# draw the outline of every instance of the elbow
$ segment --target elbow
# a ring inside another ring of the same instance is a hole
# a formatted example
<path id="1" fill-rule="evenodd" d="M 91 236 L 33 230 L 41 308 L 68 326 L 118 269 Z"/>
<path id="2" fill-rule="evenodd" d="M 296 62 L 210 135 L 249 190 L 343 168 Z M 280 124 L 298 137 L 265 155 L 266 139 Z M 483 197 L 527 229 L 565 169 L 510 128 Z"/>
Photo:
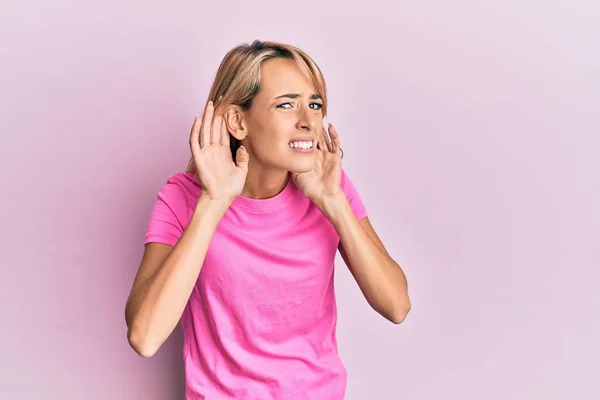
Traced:
<path id="1" fill-rule="evenodd" d="M 406 318 L 411 308 L 411 304 L 408 295 L 402 295 L 384 302 L 376 303 L 370 303 L 371 307 L 387 320 L 396 325 L 401 324 Z"/>
<path id="2" fill-rule="evenodd" d="M 410 311 L 411 307 L 410 301 L 407 296 L 397 305 L 395 306 L 393 310 L 390 314 L 388 318 L 393 324 L 398 325 L 402 323 L 406 318 Z"/>
<path id="3" fill-rule="evenodd" d="M 144 335 L 133 329 L 129 329 L 127 337 L 129 344 L 134 351 L 139 355 L 144 358 L 150 358 L 157 352 L 159 347 L 148 338 L 148 335 Z"/>
<path id="4" fill-rule="evenodd" d="M 148 322 L 140 319 L 138 315 L 129 309 L 129 301 L 125 311 L 127 331 L 127 339 L 130 346 L 137 354 L 144 358 L 151 358 L 158 350 L 162 343 L 154 340 L 156 336 L 148 326 Z"/>

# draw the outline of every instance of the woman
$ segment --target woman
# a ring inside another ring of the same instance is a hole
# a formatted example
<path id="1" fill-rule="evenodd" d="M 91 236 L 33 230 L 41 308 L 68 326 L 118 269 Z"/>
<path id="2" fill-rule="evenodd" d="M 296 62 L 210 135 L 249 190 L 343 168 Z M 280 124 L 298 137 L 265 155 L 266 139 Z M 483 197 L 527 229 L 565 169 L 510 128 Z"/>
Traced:
<path id="1" fill-rule="evenodd" d="M 371 307 L 393 323 L 401 323 L 410 309 L 406 278 L 397 263 L 391 258 L 372 227 L 358 193 L 341 166 L 340 136 L 330 124 L 327 132 L 322 125 L 327 107 L 326 86 L 318 66 L 301 49 L 279 43 L 254 41 L 251 45 L 239 45 L 227 54 L 219 67 L 204 114 L 195 118 L 190 137 L 192 157 L 187 171 L 172 175 L 159 192 L 152 211 L 145 240 L 145 250 L 126 307 L 129 344 L 143 357 L 152 357 L 182 319 L 187 399 L 344 399 L 347 373 L 337 351 L 334 282 L 334 258 L 338 249 Z"/>

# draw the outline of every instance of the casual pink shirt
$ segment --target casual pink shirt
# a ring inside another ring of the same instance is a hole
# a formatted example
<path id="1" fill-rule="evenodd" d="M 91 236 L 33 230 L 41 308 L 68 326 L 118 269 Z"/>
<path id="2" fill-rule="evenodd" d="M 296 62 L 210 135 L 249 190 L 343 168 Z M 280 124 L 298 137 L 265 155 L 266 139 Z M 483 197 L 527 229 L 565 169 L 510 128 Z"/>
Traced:
<path id="1" fill-rule="evenodd" d="M 336 337 L 337 310 L 334 289 L 334 261 L 340 238 L 331 224 L 315 205 L 301 193 L 290 179 L 284 190 L 272 198 L 259 200 L 238 196 L 221 220 L 212 240 L 196 283 L 182 316 L 184 339 L 183 355 L 186 374 L 186 400 L 254 399 L 259 400 L 292 400 L 296 399 L 343 400 L 346 390 L 347 374 L 338 352 Z M 196 174 L 178 173 L 169 178 L 159 192 L 150 217 L 145 242 L 159 242 L 174 246 L 189 222 L 201 190 Z M 362 220 L 368 213 L 348 176 L 342 172 L 342 187 L 357 218 Z"/>

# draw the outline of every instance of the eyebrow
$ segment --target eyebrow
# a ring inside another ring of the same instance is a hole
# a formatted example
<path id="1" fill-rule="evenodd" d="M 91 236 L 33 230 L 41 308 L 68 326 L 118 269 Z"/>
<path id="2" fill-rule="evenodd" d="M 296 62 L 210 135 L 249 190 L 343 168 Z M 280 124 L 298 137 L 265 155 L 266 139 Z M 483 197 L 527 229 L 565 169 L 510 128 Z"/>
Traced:
<path id="1" fill-rule="evenodd" d="M 289 94 L 284 94 L 276 97 L 273 99 L 288 98 L 295 99 L 301 96 L 299 95 L 301 94 L 291 93 L 287 93 Z M 318 94 L 314 94 L 312 95 L 311 95 L 310 99 L 315 100 L 321 99 L 321 96 Z"/>

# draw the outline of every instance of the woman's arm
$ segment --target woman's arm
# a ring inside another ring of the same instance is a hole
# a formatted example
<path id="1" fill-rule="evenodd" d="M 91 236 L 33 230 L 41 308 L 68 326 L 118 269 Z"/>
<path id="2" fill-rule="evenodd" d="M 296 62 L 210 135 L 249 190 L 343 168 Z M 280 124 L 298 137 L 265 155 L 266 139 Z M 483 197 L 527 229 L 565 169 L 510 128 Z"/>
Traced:
<path id="1" fill-rule="evenodd" d="M 126 319 L 129 343 L 137 353 L 144 357 L 152 356 L 173 331 L 181 317 L 197 280 L 209 246 L 219 223 L 235 197 L 241 193 L 247 176 L 249 157 L 243 145 L 236 151 L 234 164 L 229 142 L 229 134 L 221 112 L 215 113 L 214 104 L 209 100 L 202 118 L 196 116 L 190 134 L 190 146 L 198 177 L 202 185 L 202 191 L 188 225 L 182 232 L 174 247 L 163 244 L 151 243 L 147 245 L 126 306 Z M 175 217 L 162 215 L 159 219 Z"/>
<path id="2" fill-rule="evenodd" d="M 152 357 L 173 331 L 179 321 L 196 282 L 210 243 L 220 220 L 228 207 L 201 195 L 189 224 L 174 247 L 157 243 L 149 243 L 146 247 L 139 269 L 126 305 L 126 321 L 128 329 L 128 339 L 132 348 L 143 357 Z"/>
<path id="3" fill-rule="evenodd" d="M 371 307 L 393 323 L 398 324 L 404 320 L 411 308 L 406 278 L 400 266 L 391 258 L 369 221 L 367 217 L 359 221 L 354 214 L 345 194 L 341 192 L 325 200 L 320 208 L 335 228 L 340 238 L 339 251 Z"/>

